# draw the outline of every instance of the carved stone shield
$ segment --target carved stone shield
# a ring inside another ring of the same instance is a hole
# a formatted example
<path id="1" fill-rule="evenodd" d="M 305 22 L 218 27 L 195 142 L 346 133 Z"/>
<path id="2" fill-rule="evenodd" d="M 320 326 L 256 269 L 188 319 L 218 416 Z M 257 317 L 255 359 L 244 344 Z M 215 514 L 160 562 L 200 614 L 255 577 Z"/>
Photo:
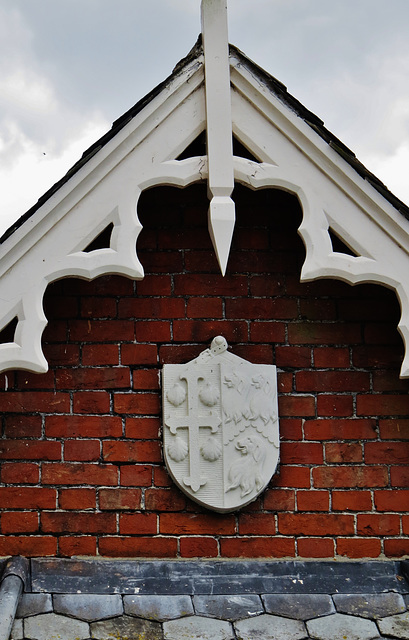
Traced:
<path id="1" fill-rule="evenodd" d="M 220 336 L 213 340 L 210 349 L 205 350 L 195 359 L 184 365 L 163 365 L 163 412 L 164 454 L 168 471 L 179 488 L 191 498 L 203 506 L 221 512 L 234 511 L 253 501 L 265 488 L 276 469 L 279 457 L 279 433 L 277 399 L 276 367 L 272 365 L 256 365 L 228 352 L 226 340 Z"/>

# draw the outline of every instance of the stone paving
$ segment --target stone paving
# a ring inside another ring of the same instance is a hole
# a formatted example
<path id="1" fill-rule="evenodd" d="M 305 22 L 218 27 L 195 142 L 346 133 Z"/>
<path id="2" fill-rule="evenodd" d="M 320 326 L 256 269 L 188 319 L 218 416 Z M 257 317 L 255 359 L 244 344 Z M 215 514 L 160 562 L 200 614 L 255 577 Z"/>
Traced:
<path id="1" fill-rule="evenodd" d="M 17 640 L 209 640 L 369 640 L 385 638 L 409 640 L 409 596 L 394 592 L 376 594 L 348 593 L 328 595 L 317 593 L 278 594 L 186 595 L 142 595 L 60 594 L 30 593 L 24 594 L 19 604 L 11 638 Z"/>

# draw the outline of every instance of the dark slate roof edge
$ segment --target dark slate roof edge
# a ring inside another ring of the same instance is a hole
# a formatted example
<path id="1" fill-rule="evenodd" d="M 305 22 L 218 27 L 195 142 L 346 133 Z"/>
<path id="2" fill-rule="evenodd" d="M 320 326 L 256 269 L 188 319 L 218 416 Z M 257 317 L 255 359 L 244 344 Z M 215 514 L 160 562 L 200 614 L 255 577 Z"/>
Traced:
<path id="1" fill-rule="evenodd" d="M 80 159 L 69 169 L 65 175 L 45 192 L 33 206 L 8 228 L 0 238 L 0 245 L 18 229 L 53 195 L 76 173 L 102 148 L 122 129 L 152 101 L 167 86 L 172 82 L 179 73 L 183 72 L 183 69 L 202 52 L 202 39 L 200 34 L 194 46 L 188 54 L 181 60 L 177 64 L 170 75 L 147 94 L 121 116 L 113 122 L 110 130 L 84 151 Z"/>
<path id="2" fill-rule="evenodd" d="M 252 73 L 259 77 L 260 82 L 268 86 L 273 93 L 294 112 L 300 117 L 362 177 L 367 181 L 406 218 L 409 219 L 409 207 L 388 190 L 386 186 L 358 160 L 353 152 L 325 127 L 323 122 L 320 118 L 310 111 L 288 92 L 286 86 L 251 60 L 239 49 L 233 45 L 229 45 L 231 53 L 238 57 L 244 66 L 251 67 Z M 170 75 L 120 117 L 113 122 L 111 129 L 87 149 L 76 163 L 69 169 L 65 175 L 43 194 L 35 204 L 5 231 L 0 238 L 0 246 L 20 227 L 53 195 L 103 147 L 167 86 L 172 82 L 175 78 L 188 64 L 202 53 L 202 38 L 200 34 L 195 45 L 187 55 L 175 67 Z"/>
<path id="3" fill-rule="evenodd" d="M 259 78 L 260 82 L 268 86 L 273 93 L 294 112 L 300 117 L 364 179 L 368 182 L 407 219 L 409 219 L 409 207 L 397 197 L 371 172 L 357 159 L 354 153 L 339 139 L 326 128 L 323 121 L 316 115 L 309 110 L 293 96 L 288 92 L 287 87 L 251 60 L 239 49 L 233 45 L 230 45 L 230 52 L 234 54 L 241 62 L 245 66 L 250 66 L 253 73 Z"/>

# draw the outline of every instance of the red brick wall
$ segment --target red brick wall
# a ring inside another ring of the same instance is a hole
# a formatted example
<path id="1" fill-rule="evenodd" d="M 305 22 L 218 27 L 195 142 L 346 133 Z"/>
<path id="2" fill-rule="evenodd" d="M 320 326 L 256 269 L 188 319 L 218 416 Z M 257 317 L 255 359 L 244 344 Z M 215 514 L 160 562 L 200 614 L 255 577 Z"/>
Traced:
<path id="1" fill-rule="evenodd" d="M 44 349 L 51 368 L 44 376 L 11 371 L 1 377 L 2 437 L 0 441 L 1 475 L 0 498 L 0 555 L 85 555 L 163 557 L 372 557 L 398 557 L 409 553 L 409 440 L 409 382 L 398 380 L 403 348 L 396 327 L 400 314 L 394 294 L 374 285 L 352 287 L 332 280 L 300 285 L 299 275 L 305 252 L 296 231 L 301 215 L 296 199 L 286 194 L 272 191 L 253 192 L 237 188 L 238 222 L 226 278 L 220 276 L 210 243 L 206 220 L 207 201 L 204 186 L 183 190 L 161 188 L 144 194 L 139 208 L 144 227 L 137 247 L 147 275 L 140 283 L 117 277 L 104 277 L 91 282 L 64 280 L 50 286 L 44 301 L 49 324 L 44 334 Z M 218 333 L 226 336 L 234 353 L 257 363 L 275 363 L 280 371 L 281 464 L 268 489 L 255 502 L 238 513 L 223 515 L 208 512 L 186 498 L 170 481 L 162 463 L 159 370 L 163 362 L 184 362 L 198 355 Z"/>

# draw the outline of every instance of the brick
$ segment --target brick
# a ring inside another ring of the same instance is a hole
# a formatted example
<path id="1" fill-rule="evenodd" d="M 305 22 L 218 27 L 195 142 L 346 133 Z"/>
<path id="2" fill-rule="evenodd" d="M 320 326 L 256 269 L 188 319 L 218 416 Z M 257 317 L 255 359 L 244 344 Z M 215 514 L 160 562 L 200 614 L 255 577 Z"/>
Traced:
<path id="1" fill-rule="evenodd" d="M 56 492 L 54 489 L 41 487 L 0 487 L 0 508 L 11 509 L 52 509 L 56 507 Z"/>
<path id="2" fill-rule="evenodd" d="M 147 489 L 145 492 L 145 509 L 149 511 L 180 511 L 186 508 L 186 498 L 180 491 L 173 487 L 169 489 Z"/>
<path id="3" fill-rule="evenodd" d="M 380 490 L 374 492 L 374 503 L 377 511 L 395 511 L 400 512 L 409 511 L 409 490 L 398 490 Z"/>
<path id="4" fill-rule="evenodd" d="M 65 510 L 79 510 L 96 509 L 96 490 L 91 488 L 78 488 L 74 489 L 59 489 L 59 508 Z"/>
<path id="5" fill-rule="evenodd" d="M 115 393 L 114 398 L 114 411 L 121 414 L 128 414 L 151 415 L 159 414 L 160 409 L 159 400 L 159 395 L 154 393 Z"/>
<path id="6" fill-rule="evenodd" d="M 306 347 L 277 346 L 275 351 L 276 355 L 276 365 L 280 367 L 307 368 L 311 366 L 311 348 Z"/>
<path id="7" fill-rule="evenodd" d="M 1 481 L 6 484 L 37 484 L 39 481 L 39 465 L 35 463 L 2 463 L 1 467 Z"/>
<path id="8" fill-rule="evenodd" d="M 223 306 L 221 298 L 213 298 L 201 296 L 201 297 L 188 299 L 186 317 L 189 318 L 223 318 Z"/>
<path id="9" fill-rule="evenodd" d="M 290 394 L 293 390 L 293 381 L 294 375 L 290 372 L 277 372 L 277 386 L 279 394 L 285 394 L 283 393 Z"/>
<path id="10" fill-rule="evenodd" d="M 322 321 L 327 320 L 335 320 L 337 317 L 337 312 L 334 300 L 326 299 L 317 299 L 309 298 L 300 300 L 300 314 L 303 319 L 310 320 L 317 320 Z"/>
<path id="11" fill-rule="evenodd" d="M 138 296 L 147 295 L 170 296 L 172 291 L 172 283 L 170 275 L 154 275 L 150 274 L 146 275 L 142 281 L 136 282 L 136 292 Z M 161 268 L 158 261 L 155 266 Z M 160 257 L 156 252 L 154 256 L 160 258 Z M 166 255 L 162 256 L 167 260 L 166 259 Z"/>
<path id="12" fill-rule="evenodd" d="M 273 362 L 273 349 L 272 345 L 252 344 L 242 344 L 240 345 L 235 345 L 232 351 L 234 354 L 247 360 L 255 364 L 259 363 L 262 364 L 269 364 Z"/>
<path id="13" fill-rule="evenodd" d="M 303 423 L 302 419 L 298 418 L 290 418 L 286 419 L 284 418 L 280 418 L 280 438 L 283 440 L 290 440 L 292 441 L 297 440 L 301 440 L 303 435 L 302 432 Z"/>
<path id="14" fill-rule="evenodd" d="M 169 475 L 164 467 L 154 467 L 154 480 L 153 484 L 157 487 L 168 487 L 173 485 L 173 482 L 169 476 Z"/>
<path id="15" fill-rule="evenodd" d="M 73 394 L 73 409 L 75 413 L 84 414 L 105 414 L 110 412 L 110 397 L 107 392 L 97 391 L 81 391 Z"/>
<path id="16" fill-rule="evenodd" d="M 274 511 L 290 511 L 295 509 L 295 492 L 292 490 L 288 490 L 278 489 L 272 488 L 274 489 L 268 489 L 264 494 L 264 509 Z"/>
<path id="17" fill-rule="evenodd" d="M 79 390 L 94 389 L 98 390 L 109 389 L 130 388 L 130 372 L 128 368 L 122 367 L 103 367 L 87 368 L 62 369 L 56 371 L 56 389 L 70 389 Z"/>
<path id="18" fill-rule="evenodd" d="M 314 391 L 321 392 L 335 392 L 358 391 L 367 391 L 370 387 L 370 382 L 369 373 L 363 372 L 339 371 L 303 371 L 297 372 L 295 378 L 297 391 L 302 392 L 310 392 Z"/>
<path id="19" fill-rule="evenodd" d="M 400 345 L 380 346 L 379 345 L 373 346 L 366 345 L 361 347 L 354 347 L 352 354 L 352 362 L 355 367 L 364 368 L 389 368 L 396 369 L 401 365 L 402 355 Z"/>
<path id="20" fill-rule="evenodd" d="M 119 533 L 125 535 L 147 535 L 151 534 L 153 535 L 157 533 L 157 518 L 156 514 L 137 513 L 135 514 L 120 514 L 119 525 Z"/>
<path id="21" fill-rule="evenodd" d="M 281 464 L 319 464 L 323 463 L 323 448 L 321 444 L 317 443 L 293 442 L 289 443 L 281 442 L 280 457 Z"/>
<path id="22" fill-rule="evenodd" d="M 147 370 L 135 370 L 133 373 L 133 389 L 138 390 L 159 390 L 159 372 L 155 369 L 151 369 Z"/>
<path id="23" fill-rule="evenodd" d="M 216 335 L 223 335 L 229 343 L 246 342 L 248 339 L 248 329 L 246 321 L 220 320 L 175 320 L 173 323 L 173 340 L 177 342 L 200 342 L 208 344 Z"/>
<path id="24" fill-rule="evenodd" d="M 295 542 L 293 538 L 269 537 L 254 537 L 246 538 L 242 537 L 240 538 L 222 538 L 220 541 L 221 556 L 233 558 L 244 557 L 250 558 L 257 557 L 273 558 L 282 557 L 295 557 Z"/>
<path id="25" fill-rule="evenodd" d="M 393 487 L 400 487 L 407 488 L 409 485 L 409 467 L 400 466 L 400 467 L 390 467 L 391 485 Z"/>
<path id="26" fill-rule="evenodd" d="M 159 321 L 151 320 L 147 321 L 137 320 L 135 323 L 135 339 L 139 342 L 169 342 L 171 339 L 171 321 Z"/>
<path id="27" fill-rule="evenodd" d="M 203 345 L 177 345 L 174 344 L 170 345 L 160 346 L 159 355 L 160 364 L 178 364 L 187 362 L 197 357 L 205 348 Z"/>
<path id="28" fill-rule="evenodd" d="M 1 518 L 1 531 L 3 534 L 32 533 L 38 532 L 38 513 L 32 511 L 20 512 L 22 511 L 14 512 L 10 511 L 2 513 Z"/>
<path id="29" fill-rule="evenodd" d="M 152 297 L 144 298 L 124 298 L 120 299 L 118 309 L 118 317 L 123 318 L 147 318 L 166 319 L 181 318 L 185 317 L 185 299 L 174 297 L 168 298 L 160 297 L 156 298 Z"/>
<path id="30" fill-rule="evenodd" d="M 208 537 L 180 537 L 180 553 L 181 557 L 190 558 L 196 557 L 200 558 L 207 557 L 218 557 L 218 545 L 216 539 Z"/>
<path id="31" fill-rule="evenodd" d="M 45 432 L 48 437 L 57 438 L 96 438 L 119 437 L 122 435 L 122 420 L 118 417 L 108 416 L 104 417 L 98 416 L 92 416 L 72 415 L 62 416 L 56 415 L 54 416 L 47 416 L 45 420 Z"/>
<path id="32" fill-rule="evenodd" d="M 409 419 L 379 419 L 379 425 L 380 437 L 384 440 L 409 440 Z"/>
<path id="33" fill-rule="evenodd" d="M 121 344 L 121 361 L 123 365 L 130 365 L 134 366 L 147 365 L 156 365 L 158 361 L 157 345 L 153 344 Z"/>
<path id="34" fill-rule="evenodd" d="M 125 427 L 125 434 L 127 438 L 142 439 L 158 439 L 160 430 L 160 422 L 159 418 L 147 417 L 142 418 L 138 417 L 136 418 L 126 418 Z M 157 377 L 157 372 L 154 373 Z"/>
<path id="35" fill-rule="evenodd" d="M 269 320 L 274 319 L 291 319 L 297 316 L 298 312 L 297 305 L 297 301 L 289 298 L 238 298 L 226 299 L 225 308 L 225 314 L 226 318 L 238 318 L 262 320 L 263 319 Z"/>
<path id="36" fill-rule="evenodd" d="M 294 323 L 289 325 L 288 330 L 288 339 L 291 344 L 313 344 L 345 345 L 361 343 L 361 329 L 359 324 L 314 323 Z"/>
<path id="37" fill-rule="evenodd" d="M 250 294 L 255 297 L 270 296 L 282 295 L 285 291 L 284 281 L 279 281 L 276 279 L 270 278 L 266 278 L 265 275 L 260 276 L 258 275 L 252 274 L 249 276 L 250 286 Z"/>
<path id="38" fill-rule="evenodd" d="M 328 463 L 337 463 L 341 464 L 354 463 L 358 463 L 362 462 L 362 445 L 357 443 L 325 443 L 325 461 Z"/>
<path id="39" fill-rule="evenodd" d="M 238 521 L 238 531 L 240 535 L 276 535 L 276 527 L 274 515 L 270 514 L 259 514 L 261 513 L 251 514 L 246 513 L 244 514 L 240 514 Z"/>
<path id="40" fill-rule="evenodd" d="M 75 366 L 79 364 L 80 360 L 80 350 L 79 345 L 63 343 L 59 344 L 51 344 L 44 344 L 43 348 L 44 354 L 50 366 Z"/>
<path id="41" fill-rule="evenodd" d="M 17 372 L 16 377 L 15 387 L 23 390 L 26 392 L 28 390 L 49 389 L 53 390 L 55 385 L 54 384 L 54 371 L 50 370 L 48 372 L 40 375 L 24 371 Z"/>
<path id="42" fill-rule="evenodd" d="M 306 467 L 290 466 L 283 466 L 280 467 L 279 474 L 273 475 L 272 484 L 277 487 L 302 488 L 310 488 L 310 469 Z"/>
<path id="43" fill-rule="evenodd" d="M 357 535 L 375 536 L 396 535 L 400 534 L 400 516 L 393 514 L 358 514 L 357 519 Z"/>
<path id="44" fill-rule="evenodd" d="M 286 340 L 286 327 L 285 323 L 277 321 L 264 322 L 262 321 L 257 321 L 250 324 L 250 340 L 253 342 L 270 343 L 284 343 Z"/>
<path id="45" fill-rule="evenodd" d="M 409 395 L 357 395 L 357 415 L 363 415 L 386 416 L 399 415 L 406 416 L 409 412 Z"/>
<path id="46" fill-rule="evenodd" d="M 86 366 L 95 366 L 110 365 L 115 366 L 119 364 L 119 345 L 115 344 L 84 344 L 82 347 L 82 364 Z"/>
<path id="47" fill-rule="evenodd" d="M 46 392 L 26 393 L 23 391 L 8 391 L 4 392 L 0 392 L 0 404 L 3 413 L 28 413 L 43 412 L 47 413 L 54 412 L 68 412 L 70 408 L 70 401 L 69 394 L 63 393 Z"/>
<path id="48" fill-rule="evenodd" d="M 116 317 L 117 311 L 116 299 L 112 297 L 92 296 L 81 298 L 80 309 L 80 313 L 81 317 L 91 318 L 93 319 L 97 318 L 104 319 Z"/>
<path id="49" fill-rule="evenodd" d="M 64 460 L 69 461 L 88 461 L 90 462 L 99 460 L 100 454 L 100 440 L 67 440 L 64 444 Z"/>
<path id="50" fill-rule="evenodd" d="M 175 295 L 207 296 L 210 291 L 215 296 L 242 296 L 247 294 L 248 285 L 246 276 L 238 275 L 226 276 L 224 277 L 220 274 L 183 274 L 174 276 L 174 291 Z"/>
<path id="51" fill-rule="evenodd" d="M 310 417 L 315 416 L 315 398 L 312 396 L 282 396 L 278 398 L 279 414 L 280 416 L 289 417 L 301 416 L 302 417 Z"/>
<path id="52" fill-rule="evenodd" d="M 5 416 L 4 425 L 4 436 L 12 438 L 33 438 L 40 437 L 42 432 L 42 418 L 38 415 L 33 416 L 27 415 L 12 415 L 8 416 Z"/>
<path id="53" fill-rule="evenodd" d="M 55 556 L 57 551 L 57 540 L 51 536 L 36 536 L 32 535 L 26 536 L 18 535 L 20 536 L 0 536 L 0 556 L 20 555 L 27 557 L 50 556 Z"/>
<path id="54" fill-rule="evenodd" d="M 95 556 L 97 552 L 97 538 L 94 536 L 62 536 L 58 538 L 59 550 L 59 555 L 68 557 L 75 556 Z"/>
<path id="55" fill-rule="evenodd" d="M 120 471 L 120 484 L 123 486 L 129 486 L 144 487 L 152 485 L 152 467 L 147 465 L 135 465 L 134 464 L 127 466 L 121 466 Z"/>
<path id="56" fill-rule="evenodd" d="M 41 527 L 43 532 L 48 533 L 84 533 L 99 534 L 116 533 L 116 515 L 104 513 L 85 513 L 81 512 L 77 513 L 71 512 L 47 512 L 43 511 L 41 514 Z"/>
<path id="57" fill-rule="evenodd" d="M 43 484 L 58 485 L 112 485 L 117 485 L 118 481 L 118 471 L 117 466 L 109 465 L 78 463 L 66 463 L 62 464 L 56 463 L 45 463 L 43 466 L 42 479 Z"/>
<path id="58" fill-rule="evenodd" d="M 409 536 L 404 538 L 386 539 L 384 541 L 384 552 L 386 556 L 391 558 L 395 557 L 400 559 L 404 556 L 409 555 Z"/>
<path id="59" fill-rule="evenodd" d="M 314 366 L 318 368 L 348 368 L 350 364 L 350 360 L 349 349 L 346 347 L 318 347 L 313 349 Z"/>
<path id="60" fill-rule="evenodd" d="M 409 458 L 409 443 L 402 442 L 396 443 L 391 442 L 387 443 L 377 442 L 365 443 L 365 462 L 368 464 L 377 464 L 381 462 L 388 464 L 406 464 Z"/>
<path id="61" fill-rule="evenodd" d="M 176 535 L 191 534 L 230 535 L 236 532 L 235 518 L 231 515 L 196 514 L 176 513 L 162 513 L 159 519 L 160 529 L 160 533 L 171 534 Z"/>
<path id="62" fill-rule="evenodd" d="M 292 514 L 279 513 L 278 518 L 278 532 L 282 534 L 291 534 L 296 535 L 301 532 L 305 535 L 346 535 L 354 533 L 354 515 L 328 514 L 317 514 L 319 513 L 310 514 L 306 513 Z"/>
<path id="63" fill-rule="evenodd" d="M 100 489 L 99 494 L 99 504 L 101 510 L 135 510 L 140 508 L 141 504 L 141 489 L 134 489 L 116 488 L 114 489 Z"/>
<path id="64" fill-rule="evenodd" d="M 134 322 L 130 320 L 71 320 L 69 323 L 70 337 L 72 342 L 98 343 L 97 342 L 103 343 L 110 342 L 119 343 L 123 341 L 133 342 L 134 338 Z"/>
<path id="65" fill-rule="evenodd" d="M 349 491 L 332 491 L 332 509 L 338 511 L 368 511 L 372 509 L 372 503 L 371 492 L 363 490 L 361 491 L 347 490 Z"/>
<path id="66" fill-rule="evenodd" d="M 99 552 L 101 556 L 118 557 L 147 557 L 152 558 L 177 557 L 177 538 L 172 538 L 160 537 L 156 538 L 146 537 L 104 537 L 99 539 Z"/>
<path id="67" fill-rule="evenodd" d="M 0 440 L 0 459 L 7 460 L 13 459 L 34 460 L 61 460 L 61 443 L 52 441 L 22 440 Z"/>
<path id="68" fill-rule="evenodd" d="M 373 538 L 366 539 L 350 538 L 338 538 L 336 542 L 337 550 L 337 554 L 341 556 L 345 556 L 352 559 L 363 558 L 377 558 L 381 553 L 381 541 Z"/>
<path id="69" fill-rule="evenodd" d="M 46 343 L 54 343 L 52 342 L 61 343 L 65 343 L 67 339 L 67 329 L 68 329 L 66 320 L 55 320 L 48 324 L 45 328 L 42 336 L 42 340 Z"/>
<path id="70" fill-rule="evenodd" d="M 316 491 L 297 491 L 297 511 L 329 511 L 329 491 Z"/>
<path id="71" fill-rule="evenodd" d="M 317 399 L 317 412 L 318 416 L 329 417 L 345 417 L 352 416 L 354 409 L 352 396 L 342 395 L 319 395 Z"/>
<path id="72" fill-rule="evenodd" d="M 304 423 L 304 437 L 308 440 L 365 440 L 374 439 L 377 437 L 375 420 L 365 419 L 320 419 L 316 420 L 309 420 Z"/>
<path id="73" fill-rule="evenodd" d="M 106 461 L 131 462 L 157 462 L 161 461 L 161 451 L 159 441 L 140 441 L 136 442 L 118 441 L 103 441 L 103 459 Z"/>
<path id="74" fill-rule="evenodd" d="M 375 467 L 353 466 L 340 468 L 335 466 L 316 468 L 312 470 L 314 486 L 317 488 L 338 488 L 349 487 L 353 488 L 358 487 L 366 488 L 375 487 L 385 487 L 388 483 L 388 473 L 386 467 Z"/>
<path id="75" fill-rule="evenodd" d="M 298 554 L 300 557 L 313 558 L 329 558 L 335 556 L 334 545 L 334 540 L 329 538 L 298 538 L 297 543 Z"/>

